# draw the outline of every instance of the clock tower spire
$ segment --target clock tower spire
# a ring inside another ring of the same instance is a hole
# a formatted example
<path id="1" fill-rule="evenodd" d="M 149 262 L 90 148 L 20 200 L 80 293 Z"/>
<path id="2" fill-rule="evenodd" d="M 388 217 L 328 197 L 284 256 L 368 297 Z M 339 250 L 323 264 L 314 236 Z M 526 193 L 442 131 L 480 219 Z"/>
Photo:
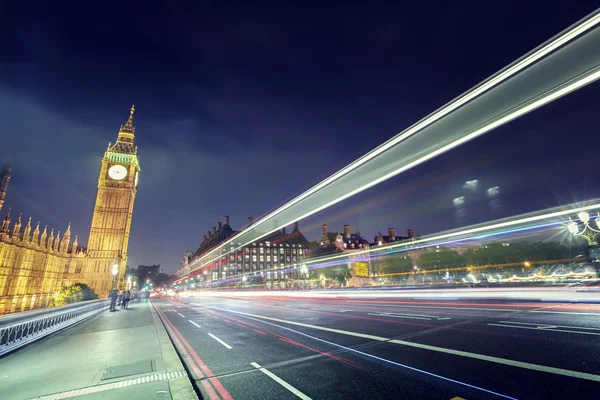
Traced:
<path id="1" fill-rule="evenodd" d="M 117 290 L 122 285 L 127 261 L 127 253 L 132 215 L 140 169 L 135 142 L 135 128 L 133 124 L 134 106 L 132 106 L 126 123 L 120 127 L 117 140 L 113 146 L 109 145 L 101 161 L 100 175 L 98 181 L 98 189 L 87 249 L 88 260 L 85 281 L 101 296 L 107 295 L 112 286 L 112 265 L 119 264 L 119 271 L 117 277 Z"/>

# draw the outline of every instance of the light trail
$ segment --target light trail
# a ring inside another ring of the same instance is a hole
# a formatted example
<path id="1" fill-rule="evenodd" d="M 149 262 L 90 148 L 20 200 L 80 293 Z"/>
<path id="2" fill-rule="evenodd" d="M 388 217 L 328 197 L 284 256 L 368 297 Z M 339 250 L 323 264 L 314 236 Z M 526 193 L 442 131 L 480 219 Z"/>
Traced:
<path id="1" fill-rule="evenodd" d="M 555 219 L 572 215 L 576 215 L 583 211 L 600 210 L 600 199 L 595 199 L 585 206 L 579 206 L 572 204 L 562 207 L 557 207 L 540 211 L 494 221 L 453 231 L 439 233 L 439 234 L 410 241 L 405 241 L 382 246 L 376 246 L 368 249 L 355 251 L 349 254 L 347 253 L 335 254 L 318 258 L 310 259 L 295 263 L 297 265 L 303 265 L 310 269 L 315 269 L 349 263 L 350 258 L 354 261 L 360 261 L 375 253 L 377 257 L 398 252 L 416 250 L 436 246 L 442 246 L 460 242 L 490 238 L 523 231 L 554 227 L 564 225 L 565 221 Z M 285 273 L 296 271 L 297 267 L 290 267 L 283 269 L 270 268 L 239 275 L 234 275 L 212 281 L 216 284 L 239 281 L 244 275 L 248 278 L 265 277 L 258 272 L 264 273 L 277 271 Z"/>
<path id="2" fill-rule="evenodd" d="M 600 14 L 596 11 L 540 46 L 472 89 L 305 192 L 262 218 L 214 248 L 178 272 L 180 277 L 199 270 L 226 255 L 288 225 L 312 215 L 378 184 L 521 116 L 547 104 L 600 78 L 600 54 L 596 50 L 600 45 L 600 33 L 597 27 L 600 22 Z M 272 227 L 260 233 L 256 230 L 268 222 L 274 223 Z"/>

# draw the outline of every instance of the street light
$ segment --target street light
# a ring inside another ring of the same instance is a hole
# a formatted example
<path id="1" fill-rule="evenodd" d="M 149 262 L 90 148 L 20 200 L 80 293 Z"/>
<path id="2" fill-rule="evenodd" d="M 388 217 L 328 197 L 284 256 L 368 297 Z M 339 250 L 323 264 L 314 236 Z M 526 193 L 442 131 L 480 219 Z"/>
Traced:
<path id="1" fill-rule="evenodd" d="M 568 231 L 575 236 L 582 236 L 586 238 L 590 246 L 597 244 L 597 237 L 600 232 L 600 214 L 597 214 L 596 218 L 593 221 L 597 228 L 594 228 L 591 224 L 592 221 L 588 212 L 584 211 L 578 213 L 578 218 L 580 223 L 573 221 L 569 216 L 569 221 L 566 226 Z"/>
<path id="2" fill-rule="evenodd" d="M 112 282 L 112 291 L 116 290 L 115 289 L 115 285 L 116 277 L 118 275 L 119 269 L 119 265 L 118 263 L 114 263 L 112 267 L 112 273 L 113 277 Z"/>

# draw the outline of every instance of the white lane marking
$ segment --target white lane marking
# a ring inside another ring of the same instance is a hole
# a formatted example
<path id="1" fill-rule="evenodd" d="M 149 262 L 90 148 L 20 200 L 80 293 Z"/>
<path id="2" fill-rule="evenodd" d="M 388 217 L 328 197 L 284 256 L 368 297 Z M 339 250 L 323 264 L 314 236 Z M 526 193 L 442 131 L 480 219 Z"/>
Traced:
<path id="1" fill-rule="evenodd" d="M 178 312 L 177 313 L 177 314 L 184 318 L 186 317 L 182 314 Z"/>
<path id="2" fill-rule="evenodd" d="M 193 321 L 191 320 L 188 321 L 197 327 L 200 328 L 202 327 Z"/>
<path id="3" fill-rule="evenodd" d="M 412 319 L 427 320 L 431 320 L 431 318 L 427 318 L 415 316 L 403 315 L 393 315 L 389 313 L 381 313 L 377 314 L 373 313 L 368 313 L 368 315 L 375 316 L 385 317 L 402 318 Z"/>
<path id="4" fill-rule="evenodd" d="M 498 321 L 501 323 L 511 324 L 526 325 L 530 325 L 540 327 L 555 327 L 574 329 L 578 329 L 591 330 L 600 331 L 600 328 L 584 327 L 577 326 L 573 326 L 557 325 L 553 324 L 533 323 L 524 322 L 512 321 Z"/>
<path id="5" fill-rule="evenodd" d="M 300 326 L 308 328 L 357 337 L 396 344 L 433 351 L 475 359 L 526 369 L 543 372 L 572 377 L 591 381 L 600 382 L 600 375 L 596 375 L 588 373 L 552 367 L 491 356 L 433 346 L 372 335 L 318 326 L 275 318 L 214 307 L 210 307 L 219 310 L 262 319 L 270 320 L 282 323 Z"/>
<path id="6" fill-rule="evenodd" d="M 566 333 L 582 334 L 589 335 L 595 335 L 600 336 L 600 333 L 592 332 L 585 332 L 569 330 L 561 329 L 552 329 L 556 327 L 547 325 L 545 326 L 541 325 L 536 327 L 528 326 L 509 325 L 505 324 L 495 324 L 491 323 L 487 325 L 512 328 L 523 329 L 543 331 L 561 332 Z"/>
<path id="7" fill-rule="evenodd" d="M 459 384 L 504 398 L 512 400 L 517 400 L 515 398 L 477 386 L 440 375 L 404 364 L 376 356 L 372 354 L 363 352 L 353 348 L 346 347 L 334 342 L 329 341 L 313 336 L 307 334 L 294 329 L 255 318 L 251 317 L 246 317 L 249 319 L 261 323 L 277 327 L 281 329 L 290 331 L 302 336 L 307 337 L 320 342 L 328 344 L 335 347 L 343 349 L 349 352 L 360 354 L 367 357 L 376 359 L 380 361 L 388 363 L 417 372 L 421 373 L 450 382 Z"/>
<path id="8" fill-rule="evenodd" d="M 341 312 L 340 313 L 348 312 L 352 312 L 353 310 L 338 309 L 330 308 L 311 308 L 311 310 L 320 311 Z"/>
<path id="9" fill-rule="evenodd" d="M 431 320 L 429 319 L 445 320 L 452 319 L 449 317 L 445 317 L 429 315 L 417 314 L 409 314 L 395 313 L 379 312 L 377 313 L 368 313 L 368 315 L 387 316 L 391 317 L 404 318 L 424 319 Z"/>
<path id="10" fill-rule="evenodd" d="M 398 305 L 378 304 L 373 307 L 385 307 L 408 308 L 429 308 L 433 309 L 456 310 L 465 310 L 486 311 L 509 312 L 529 312 L 538 313 L 561 314 L 577 315 L 586 316 L 600 316 L 600 313 L 572 312 L 550 311 L 536 309 L 534 310 L 507 309 L 491 308 L 467 307 L 438 306 L 424 306 L 402 305 Z"/>
<path id="11" fill-rule="evenodd" d="M 265 374 L 285 388 L 301 399 L 306 400 L 311 400 L 311 398 L 307 396 L 294 387 L 265 368 L 261 367 L 260 365 L 255 362 L 252 362 L 251 365 L 258 369 Z"/>
<path id="12" fill-rule="evenodd" d="M 210 333 L 207 334 L 217 341 L 227 348 L 230 349 L 232 349 L 232 347 L 214 335 Z"/>

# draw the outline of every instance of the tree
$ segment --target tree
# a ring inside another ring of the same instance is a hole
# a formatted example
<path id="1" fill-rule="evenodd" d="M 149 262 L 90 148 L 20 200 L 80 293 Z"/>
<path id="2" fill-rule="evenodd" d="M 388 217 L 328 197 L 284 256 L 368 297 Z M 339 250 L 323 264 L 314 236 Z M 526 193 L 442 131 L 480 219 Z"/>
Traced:
<path id="1" fill-rule="evenodd" d="M 53 294 L 50 302 L 50 306 L 58 306 L 96 299 L 98 298 L 98 295 L 87 285 L 83 283 L 76 283 L 76 284 L 66 287 L 61 288 L 60 290 Z"/>
<path id="2" fill-rule="evenodd" d="M 467 260 L 464 256 L 459 254 L 457 251 L 445 249 L 439 249 L 439 251 L 428 251 L 421 254 L 417 260 L 417 265 L 420 267 L 435 268 L 433 269 L 442 268 L 452 268 L 465 267 Z"/>
<path id="3" fill-rule="evenodd" d="M 376 273 L 383 274 L 390 274 L 405 273 L 409 272 L 413 270 L 413 262 L 411 258 L 406 255 L 393 254 L 391 255 L 386 255 L 382 256 L 376 263 L 378 268 Z"/>

